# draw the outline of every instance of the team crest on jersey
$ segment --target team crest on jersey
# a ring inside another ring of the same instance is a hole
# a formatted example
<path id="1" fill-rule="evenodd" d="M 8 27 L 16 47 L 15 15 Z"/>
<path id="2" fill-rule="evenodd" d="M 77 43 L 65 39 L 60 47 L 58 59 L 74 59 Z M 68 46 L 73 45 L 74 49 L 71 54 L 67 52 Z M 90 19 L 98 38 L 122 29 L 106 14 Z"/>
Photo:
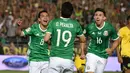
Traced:
<path id="1" fill-rule="evenodd" d="M 104 31 L 103 35 L 106 36 L 108 36 L 108 31 Z"/>

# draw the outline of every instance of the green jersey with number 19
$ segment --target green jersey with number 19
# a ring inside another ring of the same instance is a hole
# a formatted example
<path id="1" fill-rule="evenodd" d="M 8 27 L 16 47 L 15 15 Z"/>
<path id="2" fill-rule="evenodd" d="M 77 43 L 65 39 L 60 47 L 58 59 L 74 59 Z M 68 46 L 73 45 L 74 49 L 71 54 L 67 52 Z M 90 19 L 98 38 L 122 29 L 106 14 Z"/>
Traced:
<path id="1" fill-rule="evenodd" d="M 110 42 L 109 44 L 110 40 L 110 39 L 115 40 L 119 39 L 118 38 L 118 36 L 116 32 L 116 31 L 112 25 L 113 24 L 111 24 L 108 22 L 104 22 L 104 24 L 101 28 L 97 27 L 96 23 L 94 22 L 90 23 L 92 24 L 87 25 L 86 30 L 85 28 L 86 34 L 86 36 L 90 37 L 90 41 L 88 47 L 88 52 L 91 53 L 92 53 L 100 57 L 104 58 L 108 58 L 108 54 L 106 53 L 106 49 L 109 48 Z"/>
<path id="2" fill-rule="evenodd" d="M 23 31 L 23 32 L 25 36 L 28 35 L 30 39 L 29 40 L 29 44 L 28 42 L 29 47 L 27 55 L 28 53 L 29 56 L 29 61 L 48 61 L 49 60 L 48 49 L 48 44 L 44 42 L 44 39 L 43 38 L 45 35 L 46 30 L 42 30 L 40 27 L 40 24 L 33 24 L 32 26 L 24 30 Z"/>
<path id="3" fill-rule="evenodd" d="M 73 20 L 69 18 L 61 18 L 63 17 L 55 19 L 51 21 L 50 21 L 49 25 L 47 29 L 47 33 L 50 33 L 51 35 L 51 51 L 50 56 L 53 57 L 59 57 L 67 59 L 72 59 L 74 46 L 74 41 L 76 36 L 80 36 L 83 35 L 82 29 L 79 23 L 75 20 Z"/>

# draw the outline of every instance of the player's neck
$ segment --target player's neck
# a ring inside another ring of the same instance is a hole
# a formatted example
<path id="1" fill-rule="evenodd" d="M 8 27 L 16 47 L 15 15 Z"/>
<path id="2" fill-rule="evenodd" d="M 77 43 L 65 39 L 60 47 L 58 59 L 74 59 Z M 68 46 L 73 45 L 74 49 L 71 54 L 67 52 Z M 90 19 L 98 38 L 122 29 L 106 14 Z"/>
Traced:
<path id="1" fill-rule="evenodd" d="M 104 23 L 103 21 L 101 24 L 96 24 L 98 28 L 99 28 L 103 27 Z"/>
<path id="2" fill-rule="evenodd" d="M 41 24 L 40 23 L 40 27 L 42 30 L 46 30 L 47 26 L 45 26 Z"/>

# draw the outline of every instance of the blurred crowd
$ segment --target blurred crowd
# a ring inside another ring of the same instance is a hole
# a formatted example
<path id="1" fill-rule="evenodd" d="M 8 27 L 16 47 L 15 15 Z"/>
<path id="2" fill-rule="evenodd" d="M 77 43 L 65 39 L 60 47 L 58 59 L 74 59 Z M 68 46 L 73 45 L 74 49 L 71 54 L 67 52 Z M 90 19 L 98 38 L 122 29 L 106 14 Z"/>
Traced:
<path id="1" fill-rule="evenodd" d="M 106 12 L 108 20 L 107 18 L 107 20 L 111 22 L 117 30 L 121 27 L 125 25 L 126 23 L 126 18 L 129 14 L 130 16 L 130 0 L 0 0 L 0 45 L 3 45 L 12 44 L 12 42 L 17 46 L 20 44 L 27 44 L 28 41 L 28 37 L 23 37 L 21 38 L 15 35 L 15 32 L 17 27 L 17 23 L 16 23 L 18 19 L 22 19 L 23 21 L 23 25 L 25 25 L 27 27 L 32 26 L 30 25 L 37 21 L 37 15 L 39 11 L 43 10 L 43 9 L 48 11 L 50 16 L 50 20 L 54 18 L 59 17 L 60 15 L 61 4 L 66 1 L 70 1 L 73 4 L 74 8 L 74 12 L 72 16 L 73 19 L 77 19 L 80 23 L 83 28 L 93 20 L 93 16 L 94 10 L 98 7 L 104 8 Z"/>

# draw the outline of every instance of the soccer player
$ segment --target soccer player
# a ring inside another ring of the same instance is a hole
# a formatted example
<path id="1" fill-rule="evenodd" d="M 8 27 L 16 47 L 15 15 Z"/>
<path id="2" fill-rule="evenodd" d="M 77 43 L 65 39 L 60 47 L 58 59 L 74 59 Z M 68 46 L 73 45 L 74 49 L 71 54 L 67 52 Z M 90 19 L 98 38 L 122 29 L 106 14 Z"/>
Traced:
<path id="1" fill-rule="evenodd" d="M 89 37 L 90 39 L 88 47 L 88 53 L 86 55 L 86 59 L 87 57 L 85 72 L 90 73 L 103 73 L 105 66 L 107 62 L 108 55 L 111 55 L 114 50 L 118 45 L 119 42 L 118 39 L 119 38 L 116 32 L 116 31 L 112 25 L 112 24 L 106 21 L 106 14 L 104 10 L 105 9 L 99 8 L 98 7 L 95 11 L 94 16 L 94 21 L 88 25 L 87 25 L 85 29 L 86 33 L 86 37 Z M 110 43 L 109 45 L 110 38 L 111 39 L 115 40 L 114 41 L 111 48 L 109 48 Z"/>
<path id="2" fill-rule="evenodd" d="M 22 29 L 24 28 L 22 24 L 20 23 L 19 22 L 19 27 L 17 29 L 16 33 L 21 36 L 29 36 L 30 38 L 28 45 L 29 45 L 29 48 L 27 53 L 29 57 L 29 73 L 47 73 L 48 67 L 49 56 L 48 53 L 48 44 L 45 42 L 44 41 L 43 37 L 45 36 L 46 28 L 48 24 L 49 20 L 49 16 L 47 12 L 48 11 L 42 10 L 44 11 L 40 11 L 38 15 L 38 21 L 39 23 L 32 24 L 32 26 L 27 28 L 28 29 Z"/>
<path id="3" fill-rule="evenodd" d="M 82 59 L 85 58 L 84 52 L 85 44 L 85 40 L 86 40 L 84 35 L 83 34 L 82 29 L 80 25 L 77 21 L 70 18 L 73 12 L 73 7 L 71 3 L 70 2 L 66 2 L 62 4 L 61 15 L 61 17 L 59 18 L 54 19 L 50 21 L 48 26 L 46 34 L 44 38 L 45 43 L 46 42 L 50 39 L 51 43 L 50 58 L 49 64 L 49 68 L 48 73 L 73 73 L 73 70 L 74 66 L 72 58 L 73 54 L 74 45 L 74 41 L 77 35 L 78 36 L 80 40 L 81 52 L 82 50 L 81 57 Z"/>
<path id="4" fill-rule="evenodd" d="M 127 19 L 127 25 L 123 27 L 119 30 L 119 36 L 120 44 L 120 48 L 117 48 L 117 54 L 119 63 L 121 63 L 121 68 L 123 72 L 124 73 L 130 73 L 130 16 L 128 16 Z"/>

